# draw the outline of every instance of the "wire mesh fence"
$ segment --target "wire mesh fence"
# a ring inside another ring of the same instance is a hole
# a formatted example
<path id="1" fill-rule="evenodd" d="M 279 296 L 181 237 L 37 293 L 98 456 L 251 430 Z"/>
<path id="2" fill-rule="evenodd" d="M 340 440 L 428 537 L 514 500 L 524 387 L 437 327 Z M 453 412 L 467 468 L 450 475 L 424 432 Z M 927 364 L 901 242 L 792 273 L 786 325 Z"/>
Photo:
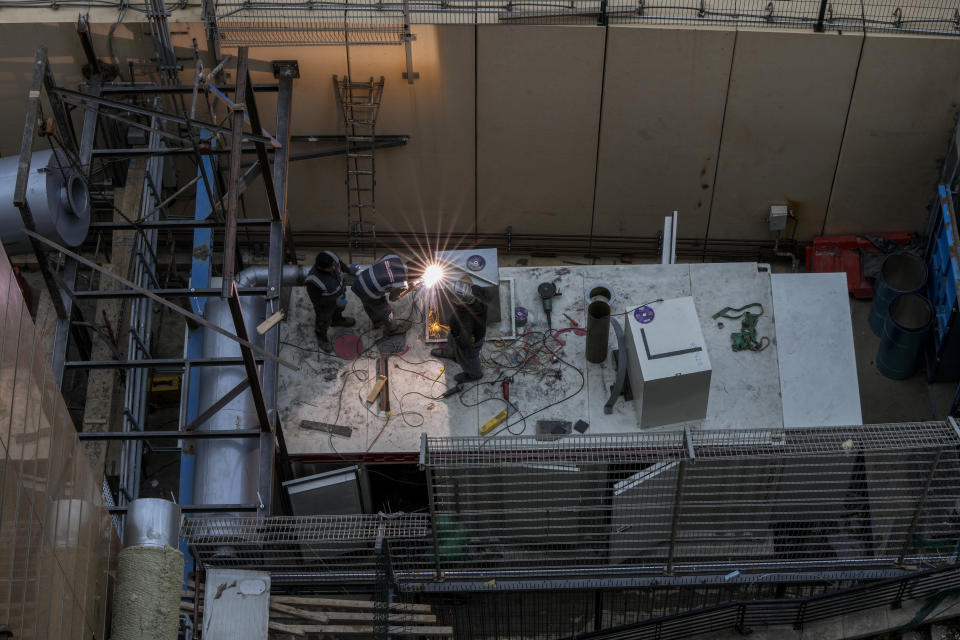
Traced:
<path id="1" fill-rule="evenodd" d="M 264 569 L 291 581 L 356 581 L 372 583 L 376 572 L 375 544 L 381 539 L 388 547 L 394 573 L 401 583 L 428 582 L 443 577 L 448 585 L 462 581 L 671 575 L 675 579 L 753 572 L 751 580 L 782 582 L 804 575 L 942 565 L 956 561 L 960 535 L 960 439 L 952 421 L 821 428 L 689 431 L 565 437 L 551 442 L 524 437 L 425 439 L 421 457 L 430 494 L 430 514 L 188 519 L 184 532 L 202 564 Z"/>
<path id="2" fill-rule="evenodd" d="M 267 570 L 281 582 L 358 582 L 372 585 L 376 581 L 378 557 L 376 546 L 379 538 L 388 546 L 389 552 L 405 559 L 407 567 L 421 566 L 428 570 L 429 522 L 427 514 L 403 514 L 388 518 L 375 515 L 272 517 L 211 517 L 186 519 L 182 532 L 202 566 Z"/>
<path id="3" fill-rule="evenodd" d="M 766 573 L 904 563 L 935 565 L 955 560 L 960 520 L 960 461 L 957 434 L 949 423 L 916 423 L 842 428 L 681 432 L 633 435 L 569 437 L 549 444 L 529 438 L 428 439 L 424 458 L 431 475 L 434 518 L 439 551 L 438 566 L 445 575 L 498 576 L 629 568 L 632 572 L 707 573 L 755 569 Z"/>
<path id="4" fill-rule="evenodd" d="M 390 44 L 403 44 L 403 24 L 469 24 L 613 25 L 626 24 L 709 26 L 735 28 L 830 30 L 919 34 L 960 35 L 960 0 L 913 0 L 909 3 L 885 0 L 415 0 L 403 1 L 349 0 L 345 2 L 317 2 L 313 0 L 217 0 L 207 21 L 225 44 L 243 45 Z"/>

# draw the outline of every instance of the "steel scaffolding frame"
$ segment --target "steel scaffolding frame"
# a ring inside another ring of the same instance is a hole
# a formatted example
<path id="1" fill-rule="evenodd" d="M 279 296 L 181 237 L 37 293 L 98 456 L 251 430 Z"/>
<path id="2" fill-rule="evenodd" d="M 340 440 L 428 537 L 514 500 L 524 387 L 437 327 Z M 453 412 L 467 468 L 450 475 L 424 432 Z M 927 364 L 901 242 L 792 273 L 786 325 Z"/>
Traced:
<path id="1" fill-rule="evenodd" d="M 272 501 L 276 468 L 281 481 L 292 477 L 276 406 L 279 330 L 275 327 L 265 334 L 266 349 L 252 344 L 239 307 L 239 295 L 264 295 L 272 312 L 279 308 L 283 262 L 296 259 L 287 221 L 285 199 L 291 140 L 289 123 L 293 81 L 299 75 L 296 60 L 274 63 L 276 85 L 252 85 L 247 67 L 247 49 L 239 50 L 234 101 L 229 101 L 232 118 L 229 128 L 194 117 L 198 92 L 221 91 L 199 72 L 189 90 L 195 103 L 189 115 L 173 54 L 162 1 L 153 0 L 150 6 L 151 31 L 160 48 L 160 83 L 131 86 L 107 84 L 104 79 L 109 70 L 97 59 L 82 20 L 77 29 L 88 57 L 89 80 L 83 93 L 58 86 L 50 73 L 45 46 L 38 47 L 34 80 L 29 96 L 17 188 L 17 202 L 58 317 L 51 364 L 62 388 L 64 371 L 122 369 L 126 378 L 122 431 L 79 433 L 82 441 L 121 441 L 122 447 L 120 490 L 115 497 L 104 481 L 104 495 L 116 515 L 124 513 L 128 502 L 138 496 L 142 449 L 155 439 L 194 440 L 198 438 L 256 438 L 259 442 L 259 503 L 239 505 L 181 505 L 186 513 L 255 512 L 261 516 L 289 510 L 281 494 L 279 506 Z M 90 180 L 98 165 L 112 174 L 118 158 L 146 157 L 143 195 L 136 220 L 122 214 L 123 222 L 95 222 L 90 226 L 99 233 L 134 232 L 133 271 L 128 279 L 115 274 L 83 256 L 36 234 L 24 193 L 43 96 L 50 102 L 62 150 L 83 174 L 92 193 L 96 188 Z M 227 403 L 216 403 L 190 422 L 182 419 L 176 430 L 147 430 L 144 425 L 150 371 L 160 369 L 188 377 L 191 367 L 235 366 L 239 363 L 247 367 L 248 381 L 238 393 L 250 389 L 258 409 L 260 428 L 229 432 L 193 430 Z M 156 253 L 158 232 L 170 228 L 219 230 L 224 234 L 223 288 L 173 289 L 160 283 Z M 149 347 L 154 304 L 171 309 L 188 321 L 211 328 L 239 343 L 242 358 L 154 358 Z M 83 301 L 110 299 L 129 300 L 128 356 L 109 360 L 91 360 L 87 333 L 91 326 L 79 315 Z M 178 192 L 196 185 L 210 196 L 214 214 L 203 220 L 169 217 L 161 193 L 163 162 L 174 153 L 194 157 L 200 174 Z M 264 227 L 269 233 L 267 286 L 238 289 L 232 277 L 240 265 L 236 235 L 239 228 Z M 199 145 L 202 132 L 226 135 L 234 144 L 218 152 L 231 154 L 225 193 L 218 189 L 218 175 L 208 175 L 200 161 L 206 150 Z M 215 326 L 170 299 L 224 296 L 233 310 L 234 332 Z M 263 179 L 271 216 L 266 219 L 240 219 L 238 213 L 240 195 L 258 173 Z M 278 93 L 276 137 L 266 134 L 261 125 L 256 100 L 257 91 Z M 117 121 L 149 132 L 149 144 L 143 148 L 124 148 L 110 142 Z M 103 279 L 111 278 L 121 285 L 100 290 L 79 290 L 77 274 L 82 269 Z M 70 108 L 82 110 L 83 124 L 79 144 L 75 141 Z M 241 157 L 250 150 L 257 155 L 252 169 L 242 170 Z M 62 264 L 57 274 L 49 261 L 54 255 Z M 76 338 L 70 340 L 70 332 L 87 339 L 87 345 Z M 251 122 L 251 131 L 245 130 L 245 119 Z"/>

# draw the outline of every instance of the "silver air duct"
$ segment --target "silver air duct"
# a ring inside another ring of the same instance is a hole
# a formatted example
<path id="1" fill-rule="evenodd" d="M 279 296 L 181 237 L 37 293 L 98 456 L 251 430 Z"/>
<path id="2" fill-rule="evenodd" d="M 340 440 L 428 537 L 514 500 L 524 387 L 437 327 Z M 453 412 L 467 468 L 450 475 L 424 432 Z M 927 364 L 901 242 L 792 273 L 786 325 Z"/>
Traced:
<path id="1" fill-rule="evenodd" d="M 63 153 L 50 150 L 33 152 L 27 186 L 27 200 L 39 235 L 71 248 L 82 244 L 87 235 L 90 222 L 90 197 L 84 178 L 73 169 Z M 8 255 L 16 255 L 30 252 L 32 248 L 28 238 L 23 231 L 23 223 L 19 209 L 13 204 L 19 157 L 0 158 L 0 238 Z"/>
<path id="2" fill-rule="evenodd" d="M 197 439 L 193 503 L 198 504 L 259 504 L 258 496 L 259 444 L 256 438 L 226 439 Z M 198 410 L 202 412 L 222 398 L 248 376 L 243 365 L 224 367 L 198 367 L 194 370 L 200 378 Z M 249 429 L 259 426 L 251 390 L 246 390 L 197 428 L 202 431 Z M 245 323 L 252 343 L 264 347 L 264 338 L 253 329 L 265 319 L 266 299 L 259 295 L 241 295 L 240 300 Z M 203 329 L 203 358 L 239 358 L 241 354 L 239 346 L 235 341 L 209 329 Z M 204 315 L 205 319 L 231 332 L 235 329 L 227 300 L 215 296 L 207 299 Z M 268 269 L 264 266 L 246 268 L 236 277 L 238 288 L 266 286 Z M 298 286 L 303 284 L 310 268 L 291 265 L 283 267 L 282 286 Z"/>

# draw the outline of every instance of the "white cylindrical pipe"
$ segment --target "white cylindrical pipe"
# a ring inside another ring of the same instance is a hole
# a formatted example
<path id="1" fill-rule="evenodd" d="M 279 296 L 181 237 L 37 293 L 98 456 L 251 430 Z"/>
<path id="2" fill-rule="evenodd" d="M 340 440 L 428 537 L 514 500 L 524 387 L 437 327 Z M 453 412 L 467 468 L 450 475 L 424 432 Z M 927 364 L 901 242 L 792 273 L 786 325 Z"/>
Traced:
<path id="1" fill-rule="evenodd" d="M 124 546 L 148 546 L 159 547 L 168 546 L 174 548 L 179 547 L 179 535 L 181 520 L 180 508 L 177 504 L 167 500 L 158 498 L 139 498 L 129 504 L 125 520 L 124 539 Z"/>

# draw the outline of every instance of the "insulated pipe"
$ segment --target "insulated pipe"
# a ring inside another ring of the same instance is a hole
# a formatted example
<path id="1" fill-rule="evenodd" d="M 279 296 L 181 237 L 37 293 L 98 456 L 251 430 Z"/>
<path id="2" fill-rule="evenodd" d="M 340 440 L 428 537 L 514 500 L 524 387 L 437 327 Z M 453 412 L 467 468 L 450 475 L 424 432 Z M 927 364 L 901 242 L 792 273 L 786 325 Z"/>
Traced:
<path id="1" fill-rule="evenodd" d="M 260 504 L 258 493 L 259 443 L 256 438 L 230 439 L 197 439 L 193 502 L 202 505 L 227 504 Z M 199 378 L 199 412 L 205 411 L 247 378 L 244 366 L 219 367 L 199 367 L 191 373 Z M 214 431 L 259 428 L 251 390 L 247 389 L 197 428 L 201 431 Z M 250 341 L 260 347 L 264 347 L 264 337 L 253 329 L 266 318 L 266 298 L 258 296 L 240 296 L 240 303 Z M 241 354 L 238 343 L 210 329 L 204 329 L 202 356 L 206 358 L 239 358 Z M 204 318 L 233 333 L 235 328 L 227 299 L 213 297 L 206 301 Z M 267 285 L 268 266 L 255 266 L 242 270 L 236 277 L 238 287 L 261 287 Z M 282 286 L 299 286 L 304 284 L 310 267 L 287 265 L 282 268 Z"/>
<path id="2" fill-rule="evenodd" d="M 87 236 L 91 217 L 89 192 L 82 175 L 73 169 L 68 160 L 62 153 L 55 154 L 52 150 L 33 152 L 28 179 L 26 197 L 38 233 L 44 237 L 65 246 L 74 247 L 81 245 Z M 0 238 L 8 255 L 19 255 L 32 251 L 30 240 L 23 231 L 23 222 L 20 211 L 13 203 L 15 186 L 19 165 L 19 157 L 12 156 L 0 159 Z"/>
<path id="3" fill-rule="evenodd" d="M 178 636 L 180 599 L 184 567 L 183 554 L 178 550 L 180 523 L 180 507 L 173 502 L 156 498 L 139 498 L 130 503 L 125 520 L 124 547 L 117 558 L 113 613 L 111 628 L 113 640 L 176 640 Z"/>

